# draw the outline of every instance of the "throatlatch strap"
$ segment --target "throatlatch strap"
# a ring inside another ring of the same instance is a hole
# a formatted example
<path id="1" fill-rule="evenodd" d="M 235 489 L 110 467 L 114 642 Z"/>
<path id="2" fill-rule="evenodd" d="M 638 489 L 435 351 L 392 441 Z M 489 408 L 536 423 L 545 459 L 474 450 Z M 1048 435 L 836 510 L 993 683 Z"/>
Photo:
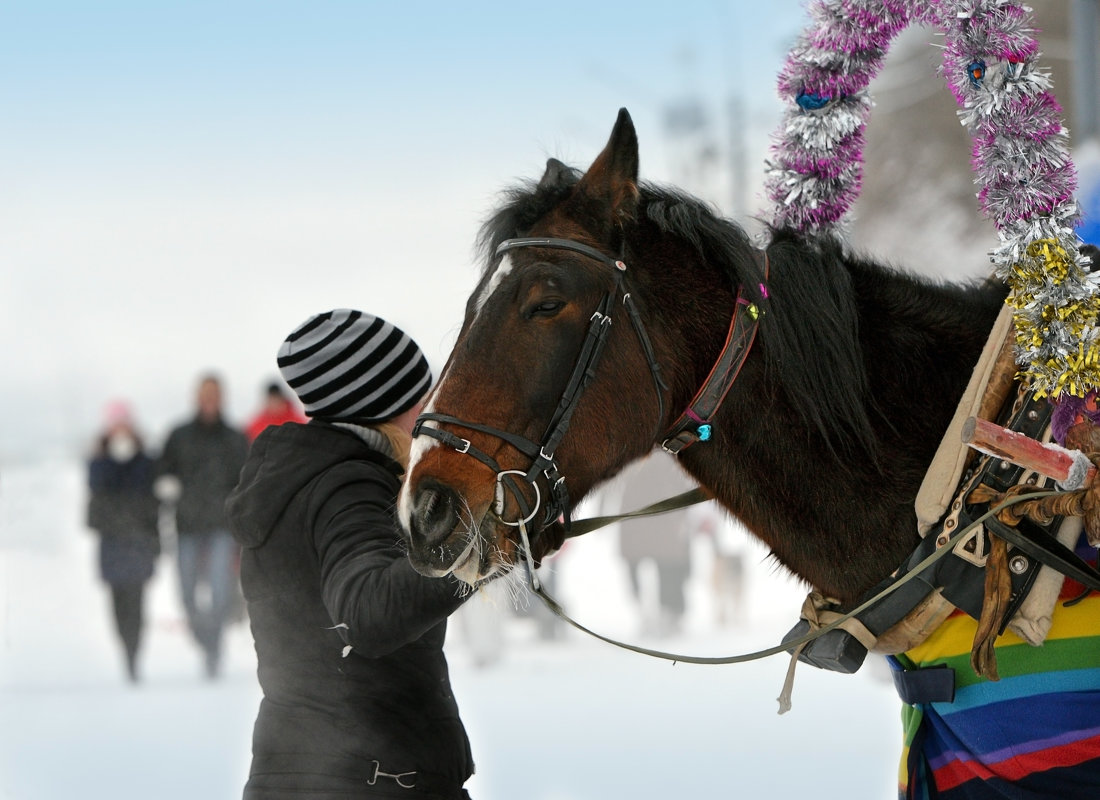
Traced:
<path id="1" fill-rule="evenodd" d="M 759 318 L 763 310 L 743 297 L 743 285 L 738 291 L 730 326 L 725 343 L 711 371 L 687 407 L 665 436 L 660 446 L 674 456 L 698 441 L 707 441 L 712 435 L 711 421 L 736 379 L 750 351 L 759 327 Z M 768 298 L 767 282 L 770 272 L 770 261 L 766 250 L 763 250 L 762 280 L 759 287 L 761 298 Z"/>
<path id="2" fill-rule="evenodd" d="M 745 304 L 739 292 L 737 303 L 723 349 L 707 378 L 689 405 L 671 429 L 662 444 L 662 448 L 675 456 L 696 442 L 709 440 L 711 434 L 710 421 L 734 382 L 749 353 L 757 331 L 757 311 L 755 306 Z"/>

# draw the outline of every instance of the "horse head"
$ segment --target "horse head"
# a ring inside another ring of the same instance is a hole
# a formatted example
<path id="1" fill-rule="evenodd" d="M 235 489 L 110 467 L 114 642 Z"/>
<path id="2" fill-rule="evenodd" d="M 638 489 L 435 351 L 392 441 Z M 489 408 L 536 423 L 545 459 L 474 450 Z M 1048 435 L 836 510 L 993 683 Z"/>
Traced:
<path id="1" fill-rule="evenodd" d="M 914 497 L 1004 300 L 1004 285 L 941 286 L 852 255 L 836 242 L 808 239 L 795 231 L 773 230 L 765 250 L 757 249 L 742 228 L 683 192 L 638 181 L 638 142 L 630 117 L 622 110 L 604 149 L 583 175 L 551 159 L 540 181 L 514 190 L 481 231 L 487 267 L 470 298 L 458 340 L 418 423 L 399 510 L 412 565 L 429 576 L 451 572 L 472 585 L 510 567 L 527 540 L 567 520 L 571 504 L 658 445 L 678 454 L 681 466 L 768 546 L 777 561 L 832 598 L 854 599 L 898 565 L 917 540 Z M 852 514 L 852 503 L 871 496 L 875 499 Z"/>
<path id="2" fill-rule="evenodd" d="M 524 535 L 535 536 L 546 526 L 562 524 L 572 502 L 651 448 L 667 417 L 668 401 L 659 365 L 670 347 L 662 326 L 645 327 L 638 311 L 652 291 L 651 278 L 634 269 L 635 249 L 628 240 L 638 201 L 638 142 L 631 118 L 623 109 L 606 146 L 583 176 L 551 158 L 538 185 L 520 193 L 486 225 L 481 238 L 488 251 L 488 265 L 469 302 L 454 349 L 419 421 L 399 509 L 413 565 L 426 575 L 453 573 L 471 585 L 512 565 Z"/>

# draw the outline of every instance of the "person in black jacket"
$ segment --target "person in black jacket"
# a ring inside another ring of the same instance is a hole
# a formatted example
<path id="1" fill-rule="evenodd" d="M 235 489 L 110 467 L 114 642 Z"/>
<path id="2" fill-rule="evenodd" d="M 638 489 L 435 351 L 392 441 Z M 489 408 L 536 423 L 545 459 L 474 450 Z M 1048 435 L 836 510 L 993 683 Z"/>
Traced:
<path id="1" fill-rule="evenodd" d="M 225 516 L 225 501 L 237 481 L 248 451 L 248 442 L 243 432 L 227 424 L 222 415 L 222 388 L 220 378 L 208 373 L 200 379 L 196 396 L 197 413 L 192 419 L 171 431 L 160 457 L 158 471 L 161 477 L 172 476 L 179 490 L 175 511 L 177 552 L 181 597 L 192 633 L 204 653 L 206 674 L 212 678 L 219 674 L 222 632 L 232 608 L 237 586 L 237 563 L 239 548 L 229 532 Z M 202 595 L 196 590 L 204 582 L 210 591 Z"/>
<path id="2" fill-rule="evenodd" d="M 156 558 L 160 551 L 158 520 L 159 504 L 154 494 L 154 461 L 144 450 L 142 441 L 134 426 L 129 406 L 117 401 L 108 407 L 106 423 L 88 467 L 89 498 L 86 523 L 99 534 L 99 575 L 110 587 L 116 628 L 123 647 L 128 678 L 133 682 L 138 681 L 137 658 L 141 642 L 145 585 L 153 575 Z"/>
<path id="3" fill-rule="evenodd" d="M 463 785 L 474 769 L 468 740 L 451 687 L 443 648 L 447 618 L 469 596 L 464 584 L 452 577 L 427 578 L 414 571 L 404 553 L 393 512 L 420 402 L 432 382 L 429 366 L 418 346 L 400 329 L 378 317 L 352 310 L 335 310 L 312 317 L 292 333 L 279 350 L 278 363 L 283 376 L 300 399 L 311 421 L 266 428 L 255 441 L 237 486 L 226 503 L 231 531 L 242 546 L 241 580 L 255 642 L 263 697 L 254 728 L 250 775 L 243 794 L 246 800 L 273 798 L 466 798 Z"/>

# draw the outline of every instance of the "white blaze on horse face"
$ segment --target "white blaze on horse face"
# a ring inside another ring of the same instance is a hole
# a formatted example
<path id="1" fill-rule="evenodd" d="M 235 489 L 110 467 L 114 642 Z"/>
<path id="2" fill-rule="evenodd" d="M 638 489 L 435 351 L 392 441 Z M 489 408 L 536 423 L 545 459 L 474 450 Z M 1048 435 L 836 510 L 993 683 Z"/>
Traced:
<path id="1" fill-rule="evenodd" d="M 485 287 L 478 297 L 475 309 L 475 317 L 478 315 L 488 300 L 500 285 L 504 278 L 508 276 L 514 269 L 514 264 L 509 254 L 505 254 Z"/>
<path id="2" fill-rule="evenodd" d="M 441 444 L 436 439 L 423 435 L 413 438 L 410 450 L 408 466 L 406 470 L 406 477 L 411 476 L 418 462 L 428 450 Z M 410 530 L 410 524 L 412 512 L 412 501 L 409 489 L 409 482 L 407 479 L 403 484 L 398 497 L 398 519 L 406 531 Z M 421 414 L 435 412 L 434 391 L 433 396 L 422 409 Z M 430 421 L 423 421 L 423 425 L 437 426 L 437 423 Z M 446 376 L 446 371 L 438 382 L 442 383 Z"/>

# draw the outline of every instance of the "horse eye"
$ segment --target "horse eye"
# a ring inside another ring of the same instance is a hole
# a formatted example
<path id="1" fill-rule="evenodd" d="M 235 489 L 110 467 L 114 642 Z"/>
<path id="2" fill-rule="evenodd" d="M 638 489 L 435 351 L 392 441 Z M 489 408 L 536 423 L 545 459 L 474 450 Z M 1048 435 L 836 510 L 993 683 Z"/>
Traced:
<path id="1" fill-rule="evenodd" d="M 565 305 L 564 301 L 556 300 L 546 300 L 535 305 L 527 312 L 527 317 L 530 318 L 537 316 L 544 317 L 551 317 L 557 314 Z"/>

